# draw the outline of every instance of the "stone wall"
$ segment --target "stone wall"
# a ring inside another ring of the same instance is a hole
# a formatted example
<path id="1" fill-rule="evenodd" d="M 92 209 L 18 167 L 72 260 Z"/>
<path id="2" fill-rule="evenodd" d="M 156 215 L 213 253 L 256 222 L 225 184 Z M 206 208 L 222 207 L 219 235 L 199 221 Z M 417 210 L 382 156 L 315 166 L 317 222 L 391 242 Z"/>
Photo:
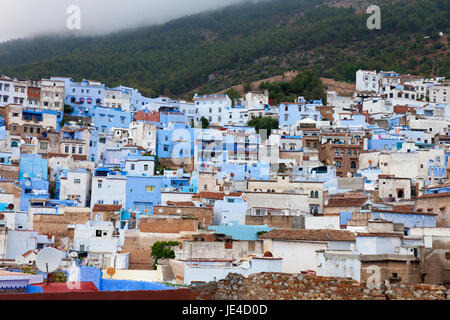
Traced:
<path id="1" fill-rule="evenodd" d="M 253 274 L 246 278 L 239 274 L 234 273 L 219 281 L 192 287 L 193 299 L 202 300 L 214 300 L 218 299 L 225 300 L 441 300 L 450 299 L 450 291 L 442 286 L 422 284 L 410 285 L 401 283 L 384 285 L 379 289 L 368 289 L 366 285 L 357 281 L 344 278 L 330 277 L 302 274 L 274 273 L 261 273 Z"/>

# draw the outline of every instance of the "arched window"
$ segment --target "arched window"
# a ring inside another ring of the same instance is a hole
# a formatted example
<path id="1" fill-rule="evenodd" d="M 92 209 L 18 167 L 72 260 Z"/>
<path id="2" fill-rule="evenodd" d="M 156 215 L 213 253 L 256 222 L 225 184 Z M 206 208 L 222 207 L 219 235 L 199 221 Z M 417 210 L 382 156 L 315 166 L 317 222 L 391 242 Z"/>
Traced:
<path id="1" fill-rule="evenodd" d="M 356 169 L 356 162 L 355 161 L 351 161 L 351 169 Z"/>
<path id="2" fill-rule="evenodd" d="M 319 196 L 318 191 L 315 191 L 315 198 L 318 198 Z"/>
<path id="3" fill-rule="evenodd" d="M 399 189 L 401 190 L 398 190 L 397 194 L 397 198 L 403 198 L 404 197 L 404 193 L 403 189 Z"/>
<path id="4" fill-rule="evenodd" d="M 310 193 L 310 197 L 313 198 L 314 198 L 314 191 L 311 191 Z"/>
<path id="5" fill-rule="evenodd" d="M 341 168 L 341 164 L 340 161 L 336 161 L 336 168 Z"/>

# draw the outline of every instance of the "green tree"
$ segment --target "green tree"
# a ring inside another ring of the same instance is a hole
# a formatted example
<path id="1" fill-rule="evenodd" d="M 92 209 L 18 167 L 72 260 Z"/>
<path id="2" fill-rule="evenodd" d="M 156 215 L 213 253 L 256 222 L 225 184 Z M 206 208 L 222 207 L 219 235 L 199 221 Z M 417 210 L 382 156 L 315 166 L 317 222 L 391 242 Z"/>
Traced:
<path id="1" fill-rule="evenodd" d="M 232 106 L 239 105 L 241 104 L 241 101 L 242 97 L 238 91 L 236 89 L 232 88 L 226 91 L 226 95 L 230 98 L 232 102 Z"/>
<path id="2" fill-rule="evenodd" d="M 271 133 L 272 129 L 278 129 L 279 124 L 277 119 L 271 118 L 273 117 L 268 116 L 262 117 L 260 116 L 248 121 L 248 126 L 254 127 L 257 133 L 258 132 L 259 133 L 261 129 L 263 129 L 267 130 L 267 137 L 269 137 Z"/>
<path id="3" fill-rule="evenodd" d="M 202 116 L 200 120 L 201 122 L 202 128 L 205 129 L 209 127 L 209 122 L 207 118 L 206 120 L 206 118 Z"/>
<path id="4" fill-rule="evenodd" d="M 248 81 L 246 82 L 245 82 L 244 86 L 244 90 L 245 92 L 249 92 L 252 91 L 253 87 L 252 83 L 250 82 L 252 81 Z"/>
<path id="5" fill-rule="evenodd" d="M 175 258 L 175 254 L 171 247 L 176 246 L 177 246 L 181 243 L 174 241 L 157 241 L 159 242 L 154 243 L 150 250 L 152 251 L 151 255 L 153 262 L 153 269 L 156 269 L 157 263 L 159 259 L 164 258 L 172 259 Z"/>

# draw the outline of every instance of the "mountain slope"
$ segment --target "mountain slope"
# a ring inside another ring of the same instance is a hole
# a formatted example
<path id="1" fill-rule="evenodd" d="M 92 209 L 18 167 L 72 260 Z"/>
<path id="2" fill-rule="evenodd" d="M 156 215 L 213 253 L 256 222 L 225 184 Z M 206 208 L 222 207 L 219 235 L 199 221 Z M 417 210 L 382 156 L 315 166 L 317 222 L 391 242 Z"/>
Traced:
<path id="1" fill-rule="evenodd" d="M 311 68 L 321 76 L 341 80 L 352 81 L 357 68 L 388 69 L 416 74 L 450 76 L 449 52 L 446 38 L 439 38 L 438 32 L 448 33 L 450 24 L 450 4 L 448 0 L 414 1 L 372 1 L 381 7 L 382 15 L 381 30 L 368 30 L 366 24 L 367 16 L 359 5 L 358 12 L 347 6 L 358 1 L 296 0 L 274 0 L 232 6 L 212 12 L 199 14 L 177 19 L 162 25 L 126 31 L 100 37 L 40 37 L 28 40 L 11 41 L 0 45 L 0 72 L 19 78 L 39 78 L 54 75 L 93 79 L 105 82 L 111 86 L 122 84 L 139 88 L 147 95 L 165 94 L 180 95 L 198 87 L 207 92 L 219 91 L 236 84 L 277 75 L 289 70 Z M 430 39 L 424 39 L 424 35 L 430 35 Z"/>

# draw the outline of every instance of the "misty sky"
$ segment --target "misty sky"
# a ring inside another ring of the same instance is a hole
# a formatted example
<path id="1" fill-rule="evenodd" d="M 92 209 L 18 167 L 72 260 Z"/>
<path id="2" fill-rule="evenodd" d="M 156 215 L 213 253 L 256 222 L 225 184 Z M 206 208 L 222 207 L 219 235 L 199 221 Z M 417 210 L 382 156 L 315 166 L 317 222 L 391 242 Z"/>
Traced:
<path id="1" fill-rule="evenodd" d="M 158 24 L 179 17 L 244 1 L 242 0 L 113 0 L 16 0 L 10 1 L 0 0 L 0 41 L 31 36 L 44 33 L 62 33 L 67 31 L 66 23 L 68 19 L 67 8 L 71 5 L 78 5 L 81 10 L 81 30 L 76 31 L 82 34 L 94 35 L 110 33 L 126 28 Z"/>

